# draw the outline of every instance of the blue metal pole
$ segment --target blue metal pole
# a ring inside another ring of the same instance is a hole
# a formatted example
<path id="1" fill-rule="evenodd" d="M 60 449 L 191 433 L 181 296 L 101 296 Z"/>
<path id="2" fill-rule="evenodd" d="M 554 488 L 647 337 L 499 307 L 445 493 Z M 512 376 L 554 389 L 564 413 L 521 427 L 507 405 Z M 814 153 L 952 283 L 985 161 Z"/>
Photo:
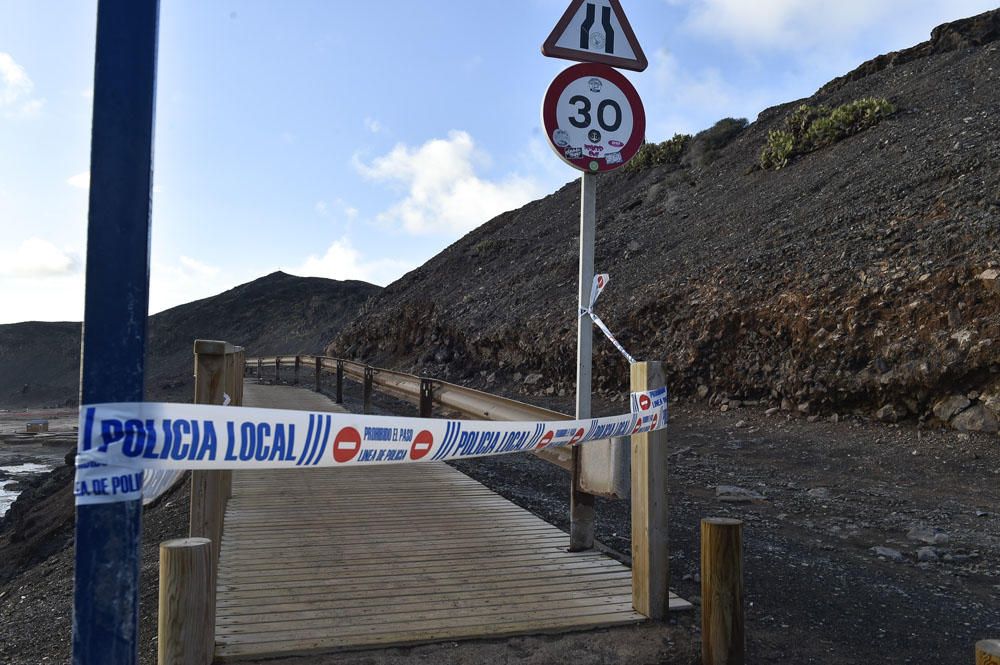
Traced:
<path id="1" fill-rule="evenodd" d="M 144 359 L 148 297 L 150 210 L 157 32 L 159 0 L 99 0 L 97 25 L 91 155 L 91 175 L 81 373 L 80 404 L 143 401 Z M 73 664 L 78 665 L 132 665 L 137 662 L 141 520 L 141 500 L 76 506 L 76 558 L 73 631 Z"/>

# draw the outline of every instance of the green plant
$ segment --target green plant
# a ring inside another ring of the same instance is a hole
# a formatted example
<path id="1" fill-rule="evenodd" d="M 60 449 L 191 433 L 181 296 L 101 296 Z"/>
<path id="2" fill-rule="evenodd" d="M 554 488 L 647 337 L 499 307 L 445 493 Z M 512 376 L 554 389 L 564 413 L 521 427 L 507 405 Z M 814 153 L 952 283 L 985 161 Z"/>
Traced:
<path id="1" fill-rule="evenodd" d="M 678 164 L 692 136 L 685 134 L 675 134 L 672 138 L 660 143 L 644 143 L 633 158 L 625 165 L 624 170 L 631 173 L 657 165 L 668 164 Z"/>
<path id="2" fill-rule="evenodd" d="M 718 150 L 726 146 L 748 126 L 748 120 L 744 118 L 735 118 L 727 117 L 718 121 L 710 128 L 702 131 L 695 135 L 693 142 L 703 148 L 706 152 Z"/>
<path id="3" fill-rule="evenodd" d="M 848 137 L 874 126 L 896 112 L 896 107 L 884 98 L 862 98 L 833 108 L 823 105 L 816 106 L 802 105 L 795 109 L 785 120 L 785 129 L 771 131 L 760 157 L 760 166 L 765 169 L 780 169 L 787 165 L 790 159 L 834 144 Z"/>
<path id="4" fill-rule="evenodd" d="M 696 134 L 687 145 L 682 162 L 685 166 L 703 167 L 712 162 L 717 157 L 718 153 L 740 135 L 749 124 L 746 118 L 722 118 L 711 127 Z"/>
<path id="5" fill-rule="evenodd" d="M 782 130 L 770 130 L 767 142 L 760 156 L 760 162 L 763 169 L 779 169 L 786 166 L 794 151 L 794 137 L 792 133 Z"/>

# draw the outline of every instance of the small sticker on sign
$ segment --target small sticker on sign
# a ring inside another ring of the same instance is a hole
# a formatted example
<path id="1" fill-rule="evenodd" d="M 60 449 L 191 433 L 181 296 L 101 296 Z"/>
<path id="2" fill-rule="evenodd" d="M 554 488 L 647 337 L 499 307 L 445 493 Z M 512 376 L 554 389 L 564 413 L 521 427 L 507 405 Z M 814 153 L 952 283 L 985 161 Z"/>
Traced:
<path id="1" fill-rule="evenodd" d="M 603 83 L 601 79 L 595 77 L 588 80 L 589 87 L 591 92 L 598 93 L 600 92 L 603 86 Z"/>
<path id="2" fill-rule="evenodd" d="M 622 162 L 622 157 L 620 152 L 613 152 L 605 155 L 605 160 L 607 164 L 617 164 Z"/>
<path id="3" fill-rule="evenodd" d="M 581 148 L 567 148 L 564 153 L 567 159 L 579 159 L 583 156 L 583 152 Z"/>
<path id="4" fill-rule="evenodd" d="M 560 147 L 565 147 L 570 144 L 570 140 L 569 135 L 565 130 L 561 129 L 556 129 L 553 133 L 552 139 L 554 144 Z"/>

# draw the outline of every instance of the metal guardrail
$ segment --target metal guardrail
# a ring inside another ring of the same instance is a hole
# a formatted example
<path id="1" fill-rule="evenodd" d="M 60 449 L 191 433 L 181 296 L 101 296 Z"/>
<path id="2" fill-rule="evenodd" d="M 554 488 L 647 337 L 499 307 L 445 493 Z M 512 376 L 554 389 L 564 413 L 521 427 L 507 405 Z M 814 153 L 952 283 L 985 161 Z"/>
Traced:
<path id="1" fill-rule="evenodd" d="M 255 371 L 256 367 L 266 368 L 314 368 L 318 358 L 322 369 L 335 372 L 342 365 L 344 376 L 356 382 L 364 384 L 367 370 L 371 372 L 373 389 L 389 396 L 419 405 L 421 400 L 421 386 L 425 383 L 431 383 L 431 400 L 434 405 L 472 419 L 504 421 L 550 421 L 572 419 L 569 415 L 478 390 L 439 380 L 371 366 L 359 362 L 324 356 L 301 355 L 297 356 L 276 356 L 246 359 L 247 368 Z M 568 470 L 572 468 L 571 452 L 567 449 L 558 448 L 535 452 L 540 458 Z"/>

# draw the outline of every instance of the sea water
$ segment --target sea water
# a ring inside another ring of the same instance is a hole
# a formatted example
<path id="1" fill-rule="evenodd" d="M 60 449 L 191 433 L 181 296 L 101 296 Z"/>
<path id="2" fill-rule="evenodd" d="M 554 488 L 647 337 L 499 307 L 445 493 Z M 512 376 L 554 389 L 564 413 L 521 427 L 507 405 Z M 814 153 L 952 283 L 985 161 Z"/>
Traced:
<path id="1" fill-rule="evenodd" d="M 34 463 L 25 463 L 11 466 L 0 466 L 0 472 L 15 476 L 24 476 L 40 474 L 48 471 L 54 467 L 49 465 Z M 11 505 L 20 493 L 20 491 L 7 489 L 8 485 L 13 485 L 18 479 L 9 479 L 7 480 L 0 480 L 0 517 L 5 515 Z"/>

